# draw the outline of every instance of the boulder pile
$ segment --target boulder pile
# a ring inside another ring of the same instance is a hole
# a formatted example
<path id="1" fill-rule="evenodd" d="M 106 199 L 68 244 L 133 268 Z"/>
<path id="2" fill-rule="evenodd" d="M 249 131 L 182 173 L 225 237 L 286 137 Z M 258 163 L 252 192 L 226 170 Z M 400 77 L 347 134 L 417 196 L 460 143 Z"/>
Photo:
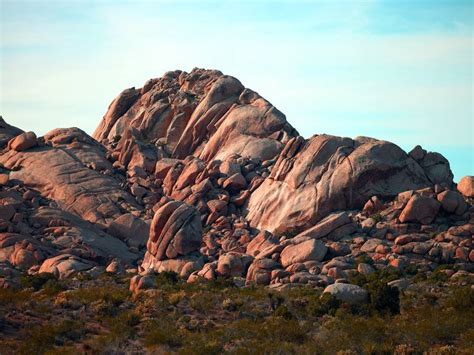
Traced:
<path id="1" fill-rule="evenodd" d="M 464 177 L 456 186 L 447 160 L 441 154 L 429 152 L 418 146 L 408 153 L 392 143 L 365 137 L 345 138 L 321 134 L 305 139 L 287 122 L 285 116 L 257 93 L 244 87 L 238 80 L 214 70 L 195 69 L 189 73 L 178 71 L 166 73 L 162 78 L 149 80 L 141 89 L 130 88 L 124 91 L 113 101 L 92 137 L 78 128 L 56 129 L 39 138 L 32 132 L 24 132 L 0 120 L 0 277 L 6 278 L 17 270 L 33 273 L 49 272 L 61 278 L 84 274 L 94 277 L 103 272 L 135 272 L 131 287 L 134 291 L 152 286 L 150 274 L 172 270 L 190 282 L 223 278 L 232 279 L 236 285 L 258 284 L 277 288 L 292 284 L 316 285 L 343 299 L 365 300 L 367 293 L 346 282 L 353 273 L 367 274 L 389 267 L 402 269 L 412 267 L 428 272 L 444 264 L 452 264 L 468 273 L 474 272 L 473 237 L 474 233 L 473 176 Z"/>

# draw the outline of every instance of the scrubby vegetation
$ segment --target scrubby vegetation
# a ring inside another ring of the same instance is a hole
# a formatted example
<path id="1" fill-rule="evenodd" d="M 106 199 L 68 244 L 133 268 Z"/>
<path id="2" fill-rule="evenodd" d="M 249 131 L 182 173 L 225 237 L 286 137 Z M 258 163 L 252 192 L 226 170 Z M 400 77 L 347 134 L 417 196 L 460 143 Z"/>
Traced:
<path id="1" fill-rule="evenodd" d="M 157 276 L 158 287 L 135 294 L 128 292 L 128 278 L 105 275 L 96 280 L 75 280 L 59 281 L 47 275 L 23 276 L 17 289 L 0 289 L 0 353 L 85 353 L 144 352 L 195 354 L 215 354 L 225 352 L 240 354 L 259 353 L 329 354 L 338 352 L 375 354 L 384 353 L 416 354 L 426 352 L 446 354 L 474 354 L 474 291 L 469 284 L 447 284 L 427 279 L 402 292 L 385 284 L 397 274 L 378 272 L 367 276 L 359 275 L 352 280 L 368 290 L 370 295 L 368 304 L 355 306 L 343 303 L 328 294 L 321 295 L 322 290 L 314 287 L 296 287 L 277 292 L 263 287 L 238 288 L 226 280 L 192 284 L 187 284 L 171 273 L 164 273 Z"/>

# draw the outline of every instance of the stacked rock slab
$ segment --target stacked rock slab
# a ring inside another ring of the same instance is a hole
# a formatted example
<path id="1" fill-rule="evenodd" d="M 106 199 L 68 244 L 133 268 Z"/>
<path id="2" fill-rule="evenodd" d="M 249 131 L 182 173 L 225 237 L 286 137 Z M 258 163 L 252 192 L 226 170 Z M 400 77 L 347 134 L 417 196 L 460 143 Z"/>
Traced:
<path id="1" fill-rule="evenodd" d="M 42 195 L 58 202 L 61 208 L 74 213 L 91 222 L 106 225 L 122 214 L 126 209 L 139 209 L 132 196 L 122 189 L 119 182 L 111 174 L 111 164 L 105 157 L 105 149 L 81 130 L 75 128 L 66 130 L 55 130 L 45 135 L 45 143 L 32 149 L 27 149 L 23 151 L 9 150 L 0 155 L 0 162 L 5 167 L 11 170 L 10 179 L 19 181 L 29 187 L 40 191 Z"/>
<path id="2" fill-rule="evenodd" d="M 182 159 L 190 155 L 209 161 L 216 159 L 223 159 L 233 154 L 266 160 L 274 158 L 280 151 L 286 142 L 297 133 L 286 121 L 285 116 L 272 105 L 255 92 L 246 88 L 236 79 L 215 70 L 195 69 L 189 73 L 180 71 L 168 72 L 162 78 L 149 80 L 141 90 L 132 88 L 124 91 L 113 101 L 93 137 L 111 148 L 122 165 L 128 168 L 136 165 L 138 159 L 132 159 L 132 153 L 146 155 L 150 165 L 164 157 L 169 157 Z"/>
<path id="3" fill-rule="evenodd" d="M 142 266 L 145 270 L 158 268 L 162 261 L 168 259 L 175 259 L 186 256 L 200 248 L 202 237 L 202 230 L 199 212 L 191 206 L 179 201 L 170 201 L 162 206 L 156 213 L 151 224 L 150 233 L 147 245 L 147 251 Z"/>
<path id="4" fill-rule="evenodd" d="M 247 216 L 252 226 L 280 234 L 294 234 L 309 228 L 333 211 L 360 208 L 374 195 L 384 198 L 390 198 L 402 191 L 430 186 L 432 183 L 423 167 L 396 145 L 388 142 L 367 138 L 350 139 L 325 135 L 317 135 L 308 140 L 298 137 L 291 139 L 281 153 L 270 175 L 250 197 Z M 440 164 L 439 169 L 447 170 L 445 174 L 448 178 L 441 182 L 447 186 L 452 186 L 452 176 L 448 165 Z"/>

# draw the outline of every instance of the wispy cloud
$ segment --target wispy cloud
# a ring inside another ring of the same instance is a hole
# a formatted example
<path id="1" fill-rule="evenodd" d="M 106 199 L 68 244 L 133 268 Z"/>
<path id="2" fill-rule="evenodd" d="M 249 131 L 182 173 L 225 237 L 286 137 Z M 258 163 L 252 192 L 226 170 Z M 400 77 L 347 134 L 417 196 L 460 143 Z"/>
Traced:
<path id="1" fill-rule="evenodd" d="M 472 173 L 473 156 L 452 154 L 452 147 L 473 147 L 473 131 L 472 75 L 473 59 L 472 24 L 465 14 L 469 6 L 456 10 L 443 3 L 444 18 L 431 8 L 424 9 L 425 2 L 403 4 L 394 11 L 392 5 L 379 1 L 295 2 L 203 2 L 198 6 L 193 2 L 106 2 L 71 2 L 33 3 L 2 1 L 1 112 L 11 123 L 43 133 L 54 127 L 75 125 L 92 132 L 113 97 L 125 87 L 140 86 L 150 77 L 157 77 L 171 69 L 191 70 L 194 66 L 217 68 L 240 79 L 245 85 L 258 91 L 285 112 L 290 122 L 305 136 L 323 132 L 347 136 L 366 135 L 384 138 L 408 147 L 421 143 L 449 153 L 458 175 Z M 411 17 L 406 17 L 407 10 L 411 10 Z"/>

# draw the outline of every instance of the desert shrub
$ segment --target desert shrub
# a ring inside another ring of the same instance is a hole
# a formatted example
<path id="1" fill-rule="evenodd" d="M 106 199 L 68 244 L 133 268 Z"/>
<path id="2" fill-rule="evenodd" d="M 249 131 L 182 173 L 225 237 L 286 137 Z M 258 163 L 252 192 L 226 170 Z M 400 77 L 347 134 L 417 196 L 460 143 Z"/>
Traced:
<path id="1" fill-rule="evenodd" d="M 280 304 L 275 310 L 273 314 L 277 317 L 281 317 L 285 319 L 289 320 L 294 318 L 293 314 L 292 314 L 286 305 Z"/>
<path id="2" fill-rule="evenodd" d="M 267 294 L 269 301 L 270 308 L 274 311 L 281 305 L 283 304 L 285 300 L 282 296 L 278 294 L 274 294 L 270 292 L 270 293 Z"/>
<path id="3" fill-rule="evenodd" d="M 264 331 L 259 336 L 262 340 L 266 338 L 272 341 L 286 342 L 293 343 L 297 343 L 302 344 L 308 337 L 309 326 L 300 324 L 297 320 L 291 319 L 271 318 L 267 318 L 259 327 Z"/>
<path id="4" fill-rule="evenodd" d="M 468 329 L 460 335 L 459 339 L 456 341 L 456 345 L 458 346 L 460 351 L 458 352 L 462 353 L 473 354 L 474 352 L 474 328 L 471 327 L 471 329 Z"/>
<path id="5" fill-rule="evenodd" d="M 370 290 L 369 289 L 370 301 L 370 305 L 374 311 L 383 313 L 388 312 L 392 314 L 392 315 L 400 313 L 400 301 L 399 292 L 398 288 L 389 286 L 386 284 L 380 284 Z"/>
<path id="6" fill-rule="evenodd" d="M 100 300 L 94 302 L 89 305 L 89 307 L 93 312 L 96 317 L 100 318 L 107 317 L 111 317 L 117 315 L 119 311 L 118 305 L 114 303 L 103 301 L 104 300 Z"/>
<path id="7" fill-rule="evenodd" d="M 171 305 L 175 306 L 179 304 L 186 296 L 186 292 L 183 290 L 177 292 L 171 293 L 168 296 L 168 301 Z"/>
<path id="8" fill-rule="evenodd" d="M 19 290 L 12 288 L 0 288 L 0 305 L 3 306 L 11 305 L 15 305 L 28 301 L 31 297 L 31 292 L 27 290 Z"/>
<path id="9" fill-rule="evenodd" d="M 77 341 L 82 335 L 81 331 L 82 327 L 82 324 L 71 320 L 64 320 L 57 324 L 53 323 L 41 324 L 24 330 L 23 333 L 25 341 L 20 345 L 19 353 L 30 354 L 41 354 L 51 349 L 56 345 L 63 345 L 65 340 L 70 340 Z"/>
<path id="10" fill-rule="evenodd" d="M 467 310 L 472 310 L 474 307 L 474 290 L 469 286 L 464 287 L 453 287 L 450 293 L 444 301 L 443 305 L 448 308 L 452 308 L 457 311 L 463 312 Z"/>
<path id="11" fill-rule="evenodd" d="M 269 317 L 262 320 L 256 321 L 248 319 L 240 319 L 233 322 L 222 329 L 219 335 L 224 343 L 232 342 L 237 343 L 241 341 L 252 343 L 267 342 L 267 341 L 284 343 L 285 342 L 302 344 L 308 337 L 309 325 L 301 323 L 294 319 L 288 319 L 277 317 Z"/>
<path id="12" fill-rule="evenodd" d="M 176 272 L 170 271 L 166 271 L 159 273 L 156 277 L 156 283 L 159 287 L 166 286 L 172 286 L 177 284 L 179 280 L 179 276 Z"/>
<path id="13" fill-rule="evenodd" d="M 109 318 L 106 323 L 110 331 L 112 336 L 116 338 L 129 338 L 133 336 L 136 332 L 135 328 L 140 322 L 140 316 L 136 313 L 132 311 L 126 311 L 119 314 L 118 316 Z"/>
<path id="14" fill-rule="evenodd" d="M 36 291 L 40 290 L 47 282 L 52 282 L 57 281 L 54 275 L 50 273 L 41 273 L 39 274 L 33 275 L 29 275 L 25 274 L 20 277 L 20 285 L 24 288 L 32 288 Z"/>
<path id="15" fill-rule="evenodd" d="M 172 348 L 178 347 L 182 345 L 182 337 L 177 328 L 173 326 L 171 322 L 165 318 L 158 321 L 154 320 L 147 323 L 145 328 L 144 337 L 144 343 L 146 347 L 152 347 L 158 345 L 166 345 Z"/>
<path id="16" fill-rule="evenodd" d="M 448 281 L 449 280 L 449 276 L 448 275 L 445 271 L 450 269 L 449 265 L 442 265 L 437 267 L 434 271 L 427 276 L 426 280 L 431 283 L 443 283 Z"/>
<path id="17" fill-rule="evenodd" d="M 423 271 L 419 272 L 417 272 L 414 276 L 412 280 L 415 283 L 421 282 L 427 280 L 427 273 Z"/>
<path id="18" fill-rule="evenodd" d="M 92 303 L 96 301 L 103 301 L 111 304 L 117 307 L 125 301 L 129 297 L 130 293 L 127 289 L 122 288 L 114 286 L 94 286 L 92 287 L 80 288 L 67 293 L 66 297 L 70 300 L 76 301 L 87 305 Z"/>
<path id="19" fill-rule="evenodd" d="M 368 290 L 370 302 L 369 308 L 373 311 L 380 312 L 389 312 L 392 314 L 398 314 L 400 311 L 400 303 L 399 290 L 394 287 L 388 286 L 387 283 L 397 279 L 401 276 L 401 272 L 397 269 L 391 268 L 386 268 L 367 275 L 358 274 L 353 276 L 351 280 L 354 283 Z"/>
<path id="20" fill-rule="evenodd" d="M 222 302 L 222 308 L 227 311 L 234 312 L 241 308 L 243 304 L 243 300 L 241 299 L 237 299 L 225 298 Z"/>
<path id="21" fill-rule="evenodd" d="M 372 258 L 366 254 L 360 254 L 356 259 L 356 263 L 359 264 L 363 263 L 371 265 L 375 264 Z"/>
<path id="22" fill-rule="evenodd" d="M 195 310 L 201 313 L 209 312 L 219 304 L 219 293 L 209 292 L 205 292 L 201 291 L 199 292 L 193 293 L 189 299 L 189 305 Z"/>
<path id="23" fill-rule="evenodd" d="M 310 313 L 316 316 L 320 317 L 324 315 L 334 315 L 339 307 L 341 306 L 341 302 L 331 294 L 325 292 L 322 296 L 317 299 L 313 299 L 308 305 L 308 309 Z"/>
<path id="24" fill-rule="evenodd" d="M 233 288 L 235 289 L 236 287 L 232 281 L 231 279 L 227 279 L 222 277 L 218 277 L 218 278 L 212 280 L 208 280 L 204 281 L 204 288 L 208 290 L 223 290 L 229 288 Z"/>
<path id="25" fill-rule="evenodd" d="M 339 351 L 354 351 L 357 353 L 365 353 L 369 354 L 378 353 L 389 353 L 391 349 L 390 341 L 387 336 L 387 321 L 379 316 L 363 316 L 354 315 L 348 310 L 343 308 L 337 311 L 337 316 L 324 323 L 321 331 L 317 334 L 316 339 L 318 345 L 323 353 L 336 353 Z"/>
<path id="26" fill-rule="evenodd" d="M 57 294 L 63 291 L 67 288 L 66 287 L 63 283 L 56 279 L 49 279 L 42 287 L 42 289 L 47 296 L 52 296 Z"/>
<path id="27" fill-rule="evenodd" d="M 407 275 L 413 276 L 418 274 L 419 272 L 418 266 L 414 264 L 409 264 L 411 265 L 407 265 L 403 270 L 404 274 Z M 420 273 L 422 273 L 421 271 Z"/>

